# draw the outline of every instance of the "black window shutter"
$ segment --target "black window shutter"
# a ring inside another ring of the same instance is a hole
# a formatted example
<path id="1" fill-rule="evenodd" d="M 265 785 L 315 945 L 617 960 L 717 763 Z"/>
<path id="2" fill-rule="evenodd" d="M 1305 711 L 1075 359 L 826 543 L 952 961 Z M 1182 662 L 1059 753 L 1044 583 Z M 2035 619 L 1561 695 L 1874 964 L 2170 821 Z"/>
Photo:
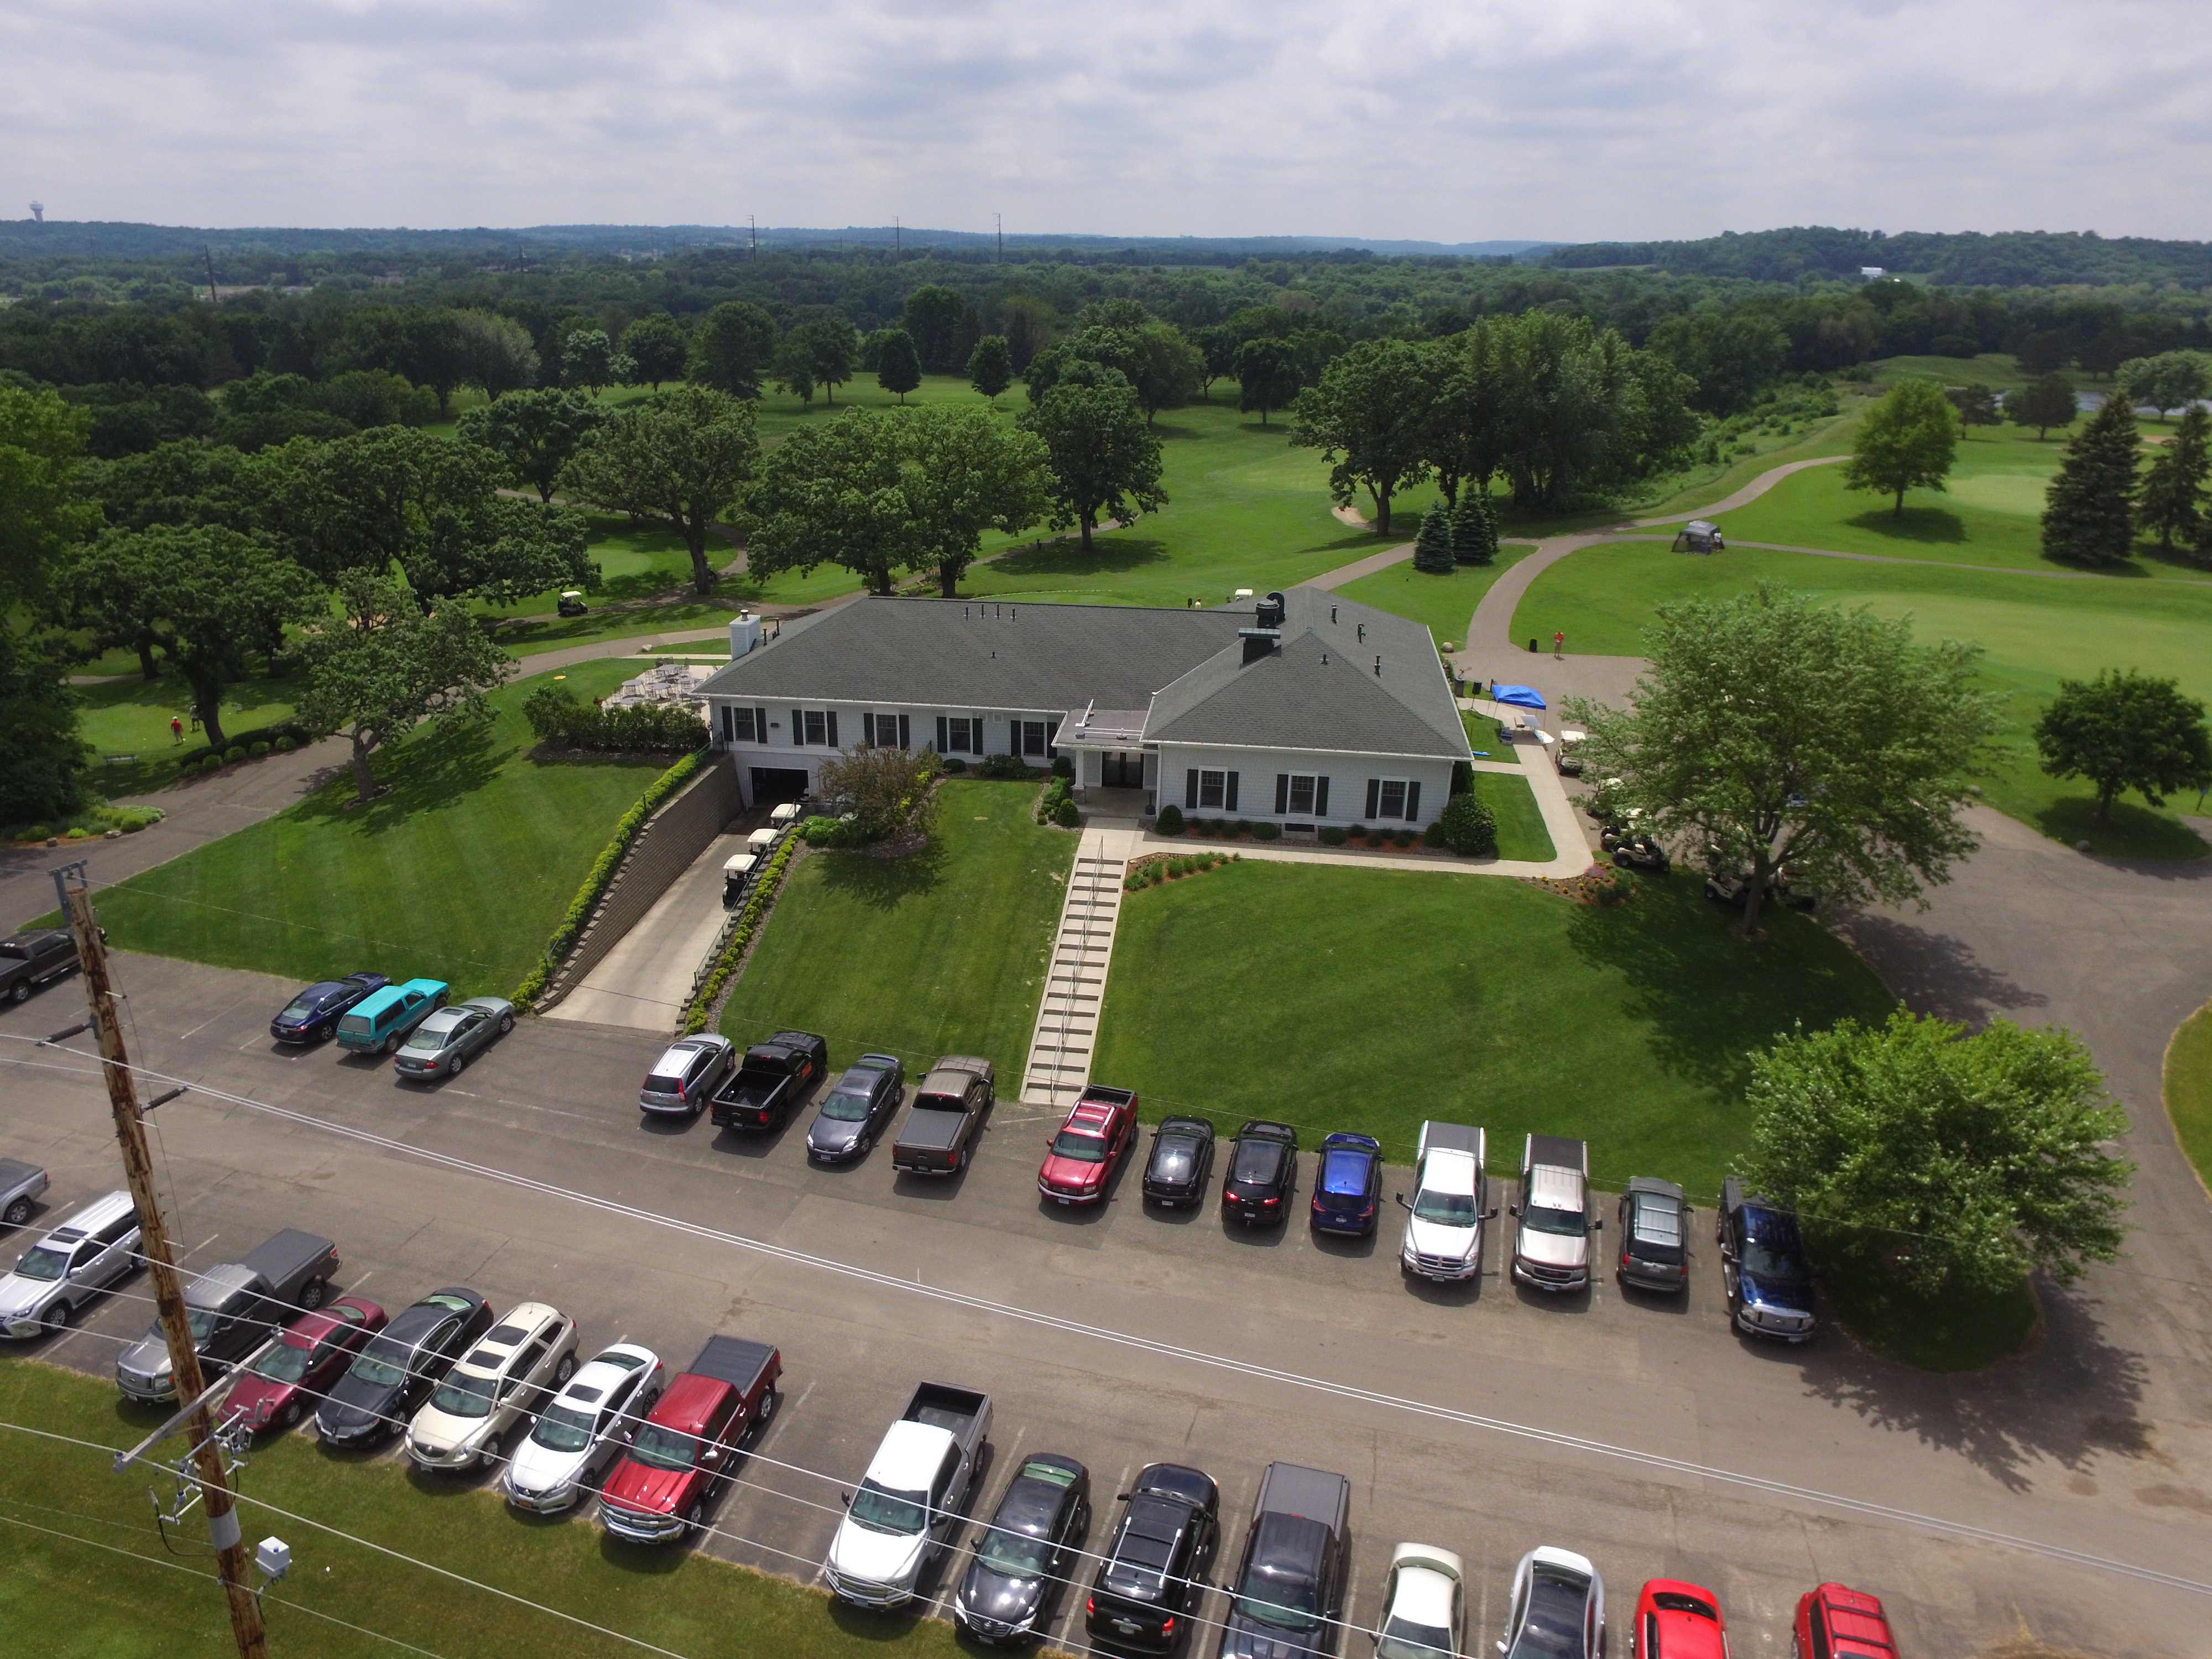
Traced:
<path id="1" fill-rule="evenodd" d="M 1188 769 L 1186 775 L 1186 810 L 1195 810 L 1199 805 L 1199 771 L 1195 769 Z"/>
<path id="2" fill-rule="evenodd" d="M 826 727 L 827 746 L 835 749 L 839 748 L 838 730 L 838 718 L 836 710 L 826 711 Z"/>
<path id="3" fill-rule="evenodd" d="M 1419 811 L 1420 783 L 1416 780 L 1407 783 L 1406 798 L 1405 819 L 1408 822 L 1418 822 Z"/>
<path id="4" fill-rule="evenodd" d="M 1380 780 L 1370 778 L 1366 783 L 1364 817 L 1370 820 L 1377 815 L 1380 788 Z"/>
<path id="5" fill-rule="evenodd" d="M 1235 812 L 1238 805 L 1238 787 L 1240 773 L 1232 769 L 1225 774 L 1224 811 Z"/>
<path id="6" fill-rule="evenodd" d="M 1328 814 L 1328 794 L 1329 777 L 1322 775 L 1316 779 L 1316 793 L 1314 811 L 1316 817 L 1326 817 Z"/>
<path id="7" fill-rule="evenodd" d="M 902 712 L 897 717 L 898 747 L 902 750 L 909 748 L 909 716 Z"/>
<path id="8" fill-rule="evenodd" d="M 766 717 L 766 708 L 763 706 L 755 706 L 754 712 L 755 728 L 750 735 L 753 740 L 763 744 L 766 744 L 769 727 Z"/>
<path id="9" fill-rule="evenodd" d="M 1288 812 L 1290 778 L 1288 775 L 1278 774 L 1276 781 L 1274 812 L 1279 817 Z"/>
<path id="10" fill-rule="evenodd" d="M 872 747 L 876 745 L 876 717 L 872 712 L 863 712 L 863 741 L 866 745 Z"/>
<path id="11" fill-rule="evenodd" d="M 1056 735 L 1060 724 L 1060 720 L 1056 719 L 1049 722 L 1047 731 L 1046 742 L 1046 754 L 1048 759 L 1057 759 Z"/>
<path id="12" fill-rule="evenodd" d="M 943 754 L 948 752 L 948 721 L 946 716 L 938 716 L 936 722 L 937 732 L 936 747 L 939 753 Z"/>
<path id="13" fill-rule="evenodd" d="M 795 708 L 792 710 L 793 722 L 792 736 L 793 746 L 803 746 L 805 742 L 803 711 Z"/>

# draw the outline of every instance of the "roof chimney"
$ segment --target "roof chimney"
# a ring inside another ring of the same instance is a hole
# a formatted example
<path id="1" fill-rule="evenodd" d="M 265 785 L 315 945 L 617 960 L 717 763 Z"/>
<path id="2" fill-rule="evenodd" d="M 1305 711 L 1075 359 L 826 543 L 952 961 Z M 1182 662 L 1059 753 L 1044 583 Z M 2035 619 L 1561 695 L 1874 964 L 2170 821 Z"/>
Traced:
<path id="1" fill-rule="evenodd" d="M 1265 629 L 1281 629 L 1286 615 L 1286 603 L 1283 592 L 1277 591 L 1269 593 L 1255 605 L 1255 620 L 1259 628 Z"/>
<path id="2" fill-rule="evenodd" d="M 1238 633 L 1243 641 L 1242 664 L 1247 665 L 1277 651 L 1280 647 L 1281 635 L 1279 629 L 1269 628 L 1239 629 Z"/>

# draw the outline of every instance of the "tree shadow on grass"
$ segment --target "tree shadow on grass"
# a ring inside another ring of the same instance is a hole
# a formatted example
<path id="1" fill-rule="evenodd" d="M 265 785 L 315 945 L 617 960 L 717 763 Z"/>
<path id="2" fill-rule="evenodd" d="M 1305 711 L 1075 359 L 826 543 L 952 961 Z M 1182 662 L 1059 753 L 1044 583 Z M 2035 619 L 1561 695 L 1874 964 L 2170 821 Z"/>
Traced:
<path id="1" fill-rule="evenodd" d="M 1679 872 L 1669 877 L 1637 876 L 1635 899 L 1613 907 L 1576 903 L 1566 929 L 1570 945 L 1583 960 L 1621 974 L 1628 987 L 1627 1015 L 1644 1026 L 1653 1057 L 1669 1072 L 1712 1091 L 1740 1091 L 1747 1076 L 1747 1053 L 1789 1031 L 1796 1020 L 1820 1030 L 1844 1013 L 1877 1020 L 1886 1012 L 1887 994 L 1864 965 L 1802 915 L 1769 912 L 1765 940 L 1748 944 L 1730 929 L 1739 913 L 1704 898 L 1701 875 Z"/>
<path id="2" fill-rule="evenodd" d="M 1085 553 L 1079 540 L 1048 542 L 1039 546 L 1012 549 L 991 561 L 993 572 L 1015 577 L 1083 577 L 1104 573 L 1124 573 L 1170 562 L 1170 556 L 1161 541 L 1117 532 L 1098 534 L 1089 554 Z"/>
<path id="3" fill-rule="evenodd" d="M 1901 514 L 1889 509 L 1880 509 L 1857 514 L 1846 521 L 1851 527 L 1892 540 L 1925 544 L 1960 544 L 1969 539 L 1963 522 L 1957 514 L 1942 507 L 1907 507 Z"/>
<path id="4" fill-rule="evenodd" d="M 822 882 L 828 890 L 888 914 L 908 899 L 933 892 L 943 880 L 947 854 L 941 838 L 933 838 L 919 851 L 898 859 L 882 858 L 859 852 L 833 851 L 819 854 Z"/>
<path id="5" fill-rule="evenodd" d="M 367 836 L 380 836 L 426 811 L 449 805 L 487 784 L 512 750 L 497 749 L 495 721 L 435 726 L 409 738 L 394 750 L 371 759 L 371 768 L 382 793 L 366 806 L 354 806 L 356 793 L 350 768 L 301 805 L 301 816 L 350 827 Z"/>

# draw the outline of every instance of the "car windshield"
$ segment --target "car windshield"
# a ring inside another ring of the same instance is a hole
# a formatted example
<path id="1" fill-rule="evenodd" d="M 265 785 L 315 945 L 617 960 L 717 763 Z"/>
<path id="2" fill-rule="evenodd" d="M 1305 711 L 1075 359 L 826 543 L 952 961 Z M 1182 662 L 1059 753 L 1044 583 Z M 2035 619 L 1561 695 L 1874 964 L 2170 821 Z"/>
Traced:
<path id="1" fill-rule="evenodd" d="M 1103 1136 L 1064 1127 L 1055 1137 L 1051 1150 L 1055 1157 L 1082 1163 L 1097 1164 L 1104 1161 L 1106 1155 L 1106 1143 Z"/>
<path id="2" fill-rule="evenodd" d="M 308 1346 L 289 1343 L 281 1343 L 264 1352 L 249 1369 L 253 1376 L 278 1383 L 288 1384 L 299 1382 L 305 1375 L 313 1352 Z"/>
<path id="3" fill-rule="evenodd" d="M 1318 1586 L 1313 1578 L 1302 1575 L 1253 1571 L 1237 1599 L 1237 1609 L 1247 1616 L 1276 1627 L 1308 1631 L 1317 1627 Z"/>
<path id="4" fill-rule="evenodd" d="M 1569 1212 L 1542 1206 L 1530 1206 L 1523 1211 L 1522 1218 L 1525 1225 L 1534 1231 L 1565 1236 L 1581 1237 L 1585 1233 L 1585 1218 L 1580 1211 Z"/>
<path id="5" fill-rule="evenodd" d="M 1280 1143 L 1264 1140 L 1249 1140 L 1238 1143 L 1231 1178 L 1241 1182 L 1261 1182 L 1273 1180 L 1278 1170 L 1283 1150 Z"/>
<path id="6" fill-rule="evenodd" d="M 441 1013 L 432 1016 L 417 1027 L 404 1046 L 410 1049 L 434 1051 L 441 1048 L 465 1018 L 458 1013 Z"/>
<path id="7" fill-rule="evenodd" d="M 1195 1165 L 1197 1149 L 1196 1140 L 1187 1137 L 1162 1138 L 1156 1145 L 1152 1161 L 1153 1173 L 1160 1178 L 1172 1180 L 1188 1179 Z"/>
<path id="8" fill-rule="evenodd" d="M 213 1335 L 218 1316 L 214 1311 L 197 1309 L 187 1309 L 187 1318 L 191 1334 L 196 1345 L 205 1343 Z"/>
<path id="9" fill-rule="evenodd" d="M 1389 1620 L 1376 1648 L 1377 1659 L 1450 1659 L 1455 1651 L 1450 1632 L 1444 1628 L 1425 1626 L 1395 1615 Z"/>
<path id="10" fill-rule="evenodd" d="M 540 1418 L 530 1438 L 553 1451 L 573 1453 L 585 1449 L 590 1443 L 596 1424 L 594 1414 L 556 1403 L 549 1407 Z"/>
<path id="11" fill-rule="evenodd" d="M 463 1373 L 453 1375 L 438 1387 L 432 1397 L 431 1404 L 437 1412 L 459 1418 L 478 1419 L 489 1415 L 499 1380 L 493 1376 Z"/>
<path id="12" fill-rule="evenodd" d="M 631 1455 L 637 1461 L 654 1468 L 674 1471 L 693 1468 L 698 1455 L 698 1443 L 693 1436 L 648 1423 L 640 1431 L 631 1448 Z"/>
<path id="13" fill-rule="evenodd" d="M 833 1121 L 863 1121 L 869 1116 L 871 1098 L 865 1093 L 840 1090 L 830 1093 L 821 1108 L 821 1116 Z"/>
<path id="14" fill-rule="evenodd" d="M 1586 1589 L 1582 1584 L 1539 1572 L 1531 1588 L 1528 1613 L 1520 1634 L 1512 1649 L 1510 1659 L 1561 1659 L 1583 1653 Z"/>
<path id="15" fill-rule="evenodd" d="M 349 1367 L 349 1376 L 373 1385 L 390 1388 L 401 1382 L 405 1376 L 410 1351 L 404 1342 L 379 1338 Z"/>
<path id="16" fill-rule="evenodd" d="M 297 997 L 283 1010 L 279 1018 L 303 1019 L 312 1017 L 319 1010 L 323 996 L 319 993 L 307 993 Z"/>
<path id="17" fill-rule="evenodd" d="M 978 1559 L 986 1568 L 1012 1577 L 1030 1578 L 1043 1576 L 1050 1550 L 1047 1540 L 994 1527 L 987 1534 L 978 1551 Z"/>
<path id="18" fill-rule="evenodd" d="M 1413 1213 L 1420 1220 L 1448 1226 L 1468 1227 L 1475 1224 L 1476 1214 L 1474 1196 L 1470 1194 L 1449 1193 L 1424 1188 L 1416 1194 Z"/>
<path id="19" fill-rule="evenodd" d="M 1809 1276 L 1802 1260 L 1791 1253 L 1778 1252 L 1754 1240 L 1747 1242 L 1742 1253 L 1742 1271 L 1756 1278 L 1780 1284 L 1803 1285 L 1809 1283 Z"/>
<path id="20" fill-rule="evenodd" d="M 864 1480 L 850 1506 L 850 1517 L 857 1523 L 873 1531 L 896 1535 L 917 1534 L 925 1530 L 927 1511 L 927 1492 L 898 1492 L 879 1486 L 871 1480 Z"/>
<path id="21" fill-rule="evenodd" d="M 42 1244 L 32 1249 L 21 1258 L 15 1271 L 23 1278 L 37 1280 L 58 1280 L 64 1275 L 70 1259 L 70 1251 Z"/>

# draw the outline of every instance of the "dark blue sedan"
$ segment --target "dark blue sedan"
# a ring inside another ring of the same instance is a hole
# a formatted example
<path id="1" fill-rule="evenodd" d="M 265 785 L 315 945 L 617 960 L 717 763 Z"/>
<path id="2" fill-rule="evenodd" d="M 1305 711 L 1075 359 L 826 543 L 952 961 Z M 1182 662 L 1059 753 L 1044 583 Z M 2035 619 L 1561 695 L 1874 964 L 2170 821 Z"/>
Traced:
<path id="1" fill-rule="evenodd" d="M 298 1044 L 329 1040 L 335 1033 L 337 1018 L 372 993 L 392 983 L 386 975 L 361 971 L 337 980 L 318 982 L 303 989 L 270 1021 L 270 1036 L 280 1043 Z"/>
<path id="2" fill-rule="evenodd" d="M 1310 1224 L 1314 1231 L 1364 1237 L 1376 1231 L 1383 1163 L 1379 1142 L 1371 1136 L 1347 1132 L 1328 1134 L 1323 1144 L 1311 1201 Z"/>

